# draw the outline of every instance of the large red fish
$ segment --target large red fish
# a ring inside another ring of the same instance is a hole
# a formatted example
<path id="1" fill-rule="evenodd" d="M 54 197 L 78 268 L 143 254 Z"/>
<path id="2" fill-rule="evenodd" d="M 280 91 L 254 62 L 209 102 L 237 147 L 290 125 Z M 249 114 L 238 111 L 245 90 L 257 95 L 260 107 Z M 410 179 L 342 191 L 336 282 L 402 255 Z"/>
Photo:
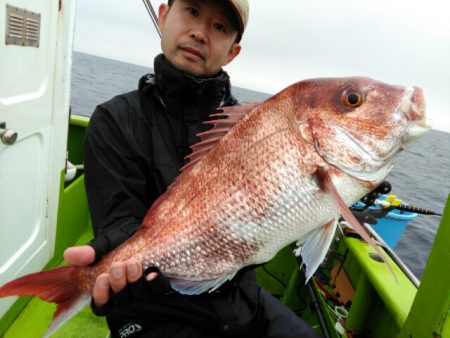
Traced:
<path id="1" fill-rule="evenodd" d="M 144 268 L 155 266 L 170 279 L 172 288 L 183 294 L 196 294 L 213 290 L 231 278 L 243 267 L 268 261 L 283 247 L 299 239 L 302 244 L 301 253 L 310 277 L 323 258 L 333 237 L 338 217 L 342 214 L 358 233 L 382 255 L 380 250 L 348 211 L 348 207 L 383 181 L 390 169 L 393 156 L 428 129 L 425 118 L 423 90 L 389 85 L 366 78 L 355 77 L 307 80 L 296 83 L 260 104 L 226 108 L 214 115 L 213 128 L 201 135 L 202 141 L 194 147 L 190 162 L 166 193 L 150 208 L 138 232 L 131 238 L 106 256 L 94 266 L 84 267 L 67 266 L 18 278 L 0 288 L 0 297 L 12 295 L 32 295 L 59 304 L 50 331 L 54 330 L 89 301 L 94 283 L 99 274 L 108 270 L 113 261 L 123 261 L 133 256 L 141 261 Z"/>

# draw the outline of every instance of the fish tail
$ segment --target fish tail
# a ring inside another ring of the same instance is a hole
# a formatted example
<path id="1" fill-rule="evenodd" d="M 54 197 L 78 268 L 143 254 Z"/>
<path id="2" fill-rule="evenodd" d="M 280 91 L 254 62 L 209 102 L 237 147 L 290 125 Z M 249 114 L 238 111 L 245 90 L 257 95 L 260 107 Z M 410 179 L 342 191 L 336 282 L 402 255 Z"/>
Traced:
<path id="1" fill-rule="evenodd" d="M 55 331 L 78 312 L 82 310 L 84 306 L 90 302 L 91 296 L 89 291 L 83 289 L 81 281 L 82 272 L 85 268 L 73 266 L 64 266 L 54 269 L 30 274 L 16 279 L 0 287 L 0 298 L 14 295 L 19 296 L 36 296 L 43 300 L 57 304 L 57 309 L 54 315 L 53 320 L 46 334 L 46 337 Z"/>

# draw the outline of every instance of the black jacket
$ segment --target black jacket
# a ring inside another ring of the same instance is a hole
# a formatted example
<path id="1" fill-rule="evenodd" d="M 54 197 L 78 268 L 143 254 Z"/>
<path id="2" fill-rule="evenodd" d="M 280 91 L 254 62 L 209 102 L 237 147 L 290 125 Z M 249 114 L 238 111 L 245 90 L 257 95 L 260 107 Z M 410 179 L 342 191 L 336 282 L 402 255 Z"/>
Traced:
<path id="1" fill-rule="evenodd" d="M 234 105 L 238 101 L 231 95 L 229 76 L 222 70 L 216 77 L 204 79 L 192 77 L 173 68 L 165 59 L 162 54 L 155 58 L 155 73 L 144 76 L 139 83 L 139 89 L 116 97 L 98 106 L 92 115 L 86 137 L 84 155 L 86 189 L 93 224 L 95 239 L 89 244 L 94 247 L 97 258 L 108 252 L 130 237 L 138 228 L 148 208 L 167 188 L 178 174 L 191 145 L 198 141 L 196 134 L 208 128 L 202 122 L 220 106 Z"/>

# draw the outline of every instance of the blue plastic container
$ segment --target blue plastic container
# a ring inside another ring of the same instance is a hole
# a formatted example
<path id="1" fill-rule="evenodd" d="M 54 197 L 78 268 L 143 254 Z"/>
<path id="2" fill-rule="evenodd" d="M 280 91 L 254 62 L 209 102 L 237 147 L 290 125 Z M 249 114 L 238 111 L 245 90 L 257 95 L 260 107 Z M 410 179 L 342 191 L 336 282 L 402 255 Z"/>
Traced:
<path id="1" fill-rule="evenodd" d="M 382 218 L 377 218 L 377 225 L 371 225 L 372 227 L 377 233 L 386 243 L 390 248 L 394 248 L 399 241 L 409 221 L 410 221 L 417 217 L 417 214 L 415 213 L 393 209 L 386 216 Z M 353 206 L 360 207 L 364 206 L 364 203 L 358 202 Z M 377 209 L 382 208 L 379 206 L 372 206 L 368 209 Z M 385 199 L 383 197 L 379 199 Z"/>
<path id="2" fill-rule="evenodd" d="M 410 221 L 417 217 L 417 214 L 405 211 L 398 210 L 394 209 L 389 212 L 385 217 L 377 219 L 378 223 L 376 225 L 372 225 L 373 228 L 386 243 L 389 247 L 394 248 L 399 241 L 409 221 Z"/>

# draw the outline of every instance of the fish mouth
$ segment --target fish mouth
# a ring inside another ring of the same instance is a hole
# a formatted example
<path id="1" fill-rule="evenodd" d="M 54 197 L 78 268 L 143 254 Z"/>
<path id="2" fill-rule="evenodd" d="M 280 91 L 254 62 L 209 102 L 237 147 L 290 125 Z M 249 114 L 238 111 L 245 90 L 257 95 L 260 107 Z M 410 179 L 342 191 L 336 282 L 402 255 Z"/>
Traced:
<path id="1" fill-rule="evenodd" d="M 408 120 L 408 131 L 403 140 L 403 149 L 409 146 L 426 133 L 432 126 L 432 122 L 430 118 L 426 116 L 426 107 L 423 89 L 418 87 L 406 88 L 405 94 L 399 106 L 398 111 L 404 114 Z"/>

